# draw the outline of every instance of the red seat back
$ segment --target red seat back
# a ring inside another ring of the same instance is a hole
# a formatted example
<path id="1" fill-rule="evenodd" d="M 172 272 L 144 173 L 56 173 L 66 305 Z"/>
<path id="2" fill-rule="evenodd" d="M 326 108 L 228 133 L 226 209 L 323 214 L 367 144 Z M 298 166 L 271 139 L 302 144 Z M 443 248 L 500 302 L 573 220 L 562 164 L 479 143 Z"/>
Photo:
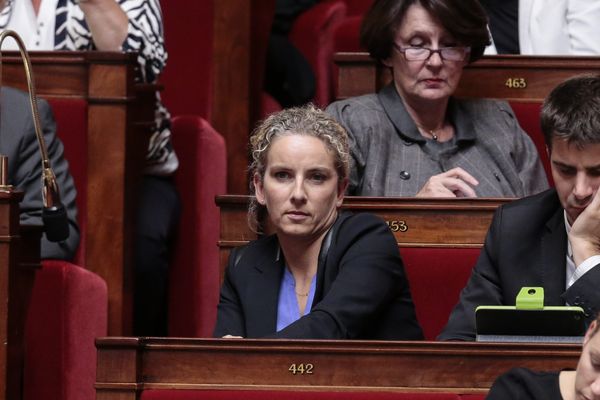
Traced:
<path id="1" fill-rule="evenodd" d="M 364 15 L 368 11 L 372 4 L 373 4 L 374 0 L 343 0 L 346 4 L 347 8 L 347 15 L 349 16 Z"/>
<path id="2" fill-rule="evenodd" d="M 169 273 L 169 332 L 169 336 L 211 337 L 216 317 L 220 281 L 219 276 L 219 253 L 217 245 L 220 229 L 219 210 L 215 202 L 215 195 L 226 193 L 226 152 L 224 139 L 203 119 L 194 116 L 173 117 L 172 126 L 173 145 L 180 161 L 179 167 L 175 175 L 175 181 L 180 196 L 182 209 L 174 256 Z"/>
<path id="3" fill-rule="evenodd" d="M 78 222 L 80 229 L 80 242 L 78 250 L 73 262 L 79 265 L 84 265 L 85 259 L 86 206 L 87 202 L 87 151 L 87 116 L 88 112 L 86 99 L 78 99 L 50 98 L 48 101 L 52 109 L 57 126 L 57 135 L 64 145 L 64 155 L 69 165 L 69 170 L 73 178 L 77 192 L 76 202 L 78 210 Z"/>
<path id="4" fill-rule="evenodd" d="M 96 373 L 96 357 L 95 338 L 107 335 L 107 315 L 108 299 L 106 283 L 97 275 L 76 265 L 64 261 L 52 260 L 45 260 L 36 274 L 25 330 L 24 400 L 95 400 L 94 384 Z"/>
<path id="5" fill-rule="evenodd" d="M 479 248 L 404 248 L 400 249 L 408 279 L 412 297 L 416 308 L 417 318 L 423 330 L 426 340 L 434 340 L 446 324 L 451 311 L 458 301 L 461 290 L 465 287 L 474 265 L 480 252 Z"/>
<path id="6" fill-rule="evenodd" d="M 544 136 L 541 130 L 540 117 L 541 103 L 511 101 L 510 104 L 522 128 L 532 139 L 537 149 L 548 179 L 552 187 L 554 185 L 551 172 L 550 161 L 546 148 Z"/>

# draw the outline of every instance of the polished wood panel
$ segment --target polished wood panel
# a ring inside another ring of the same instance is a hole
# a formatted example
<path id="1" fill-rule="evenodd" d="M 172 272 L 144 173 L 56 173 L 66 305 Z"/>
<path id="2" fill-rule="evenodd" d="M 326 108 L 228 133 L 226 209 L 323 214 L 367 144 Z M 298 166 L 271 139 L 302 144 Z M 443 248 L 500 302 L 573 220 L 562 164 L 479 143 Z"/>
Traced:
<path id="1" fill-rule="evenodd" d="M 135 84 L 137 62 L 135 54 L 95 52 L 30 52 L 38 95 L 45 98 L 73 98 L 84 99 L 88 104 L 87 149 L 80 149 L 87 153 L 87 202 L 85 206 L 87 223 L 85 233 L 84 266 L 102 277 L 107 282 L 109 298 L 109 334 L 129 334 L 131 330 L 131 298 L 132 294 L 131 269 L 131 251 L 132 213 L 135 197 L 137 179 L 141 173 L 149 136 L 154 119 L 154 92 L 158 87 L 151 85 Z M 15 52 L 4 52 L 2 61 L 3 85 L 26 89 L 25 78 L 20 57 Z"/>
<path id="2" fill-rule="evenodd" d="M 365 197 L 355 197 L 349 196 L 344 199 L 342 209 L 354 212 L 368 212 L 378 215 L 387 222 L 394 234 L 400 247 L 449 247 L 478 248 L 482 246 L 494 212 L 498 206 L 513 200 L 509 199 L 477 198 L 441 199 Z M 221 224 L 219 245 L 220 251 L 221 271 L 224 270 L 230 250 L 257 238 L 256 234 L 249 229 L 247 222 L 247 206 L 251 196 L 229 195 L 217 196 L 216 201 L 221 213 Z"/>
<path id="3" fill-rule="evenodd" d="M 587 73 L 600 73 L 600 57 L 530 56 L 499 55 L 484 57 L 476 62 L 465 67 L 461 81 L 456 93 L 457 97 L 494 98 L 499 98 L 511 101 L 522 101 L 541 102 L 556 85 L 568 78 L 578 74 Z M 339 68 L 337 98 L 341 99 L 376 92 L 392 80 L 389 68 L 379 65 L 365 53 L 337 53 L 334 59 Z"/>
<path id="4" fill-rule="evenodd" d="M 248 148 L 248 138 L 257 120 L 262 119 L 263 80 L 266 57 L 268 37 L 275 7 L 275 0 L 213 0 L 214 13 L 213 28 L 212 87 L 212 115 L 211 122 L 218 132 L 223 135 L 227 144 L 227 192 L 234 194 L 248 194 L 247 168 L 249 159 Z"/>
<path id="5" fill-rule="evenodd" d="M 114 338 L 101 338 L 96 341 L 98 351 L 97 398 L 102 400 L 135 399 L 136 390 L 157 389 L 198 389 L 320 390 L 415 391 L 433 391 L 463 393 L 485 393 L 497 376 L 512 367 L 519 366 L 542 370 L 559 370 L 576 366 L 580 350 L 580 345 L 437 342 L 330 341 L 303 340 L 227 339 Z M 312 374 L 290 372 L 291 364 L 312 364 Z"/>
<path id="6" fill-rule="evenodd" d="M 22 388 L 24 352 L 24 336 L 25 322 L 32 291 L 35 272 L 40 268 L 40 249 L 41 227 L 19 227 L 19 203 L 23 197 L 23 193 L 19 191 L 0 191 L 0 343 L 0 399 L 18 400 L 22 398 Z"/>

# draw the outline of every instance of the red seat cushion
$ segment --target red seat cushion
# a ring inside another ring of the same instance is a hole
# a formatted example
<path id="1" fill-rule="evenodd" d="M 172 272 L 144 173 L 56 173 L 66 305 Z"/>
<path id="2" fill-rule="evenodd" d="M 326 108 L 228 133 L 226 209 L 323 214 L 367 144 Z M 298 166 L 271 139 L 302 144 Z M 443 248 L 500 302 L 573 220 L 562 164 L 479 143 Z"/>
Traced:
<path id="1" fill-rule="evenodd" d="M 480 252 L 480 248 L 400 248 L 401 254 L 409 281 L 411 293 L 415 306 L 418 320 L 423 330 L 426 340 L 434 340 L 446 324 L 451 311 L 458 301 L 460 293 L 466 284 Z"/>
<path id="2" fill-rule="evenodd" d="M 146 390 L 141 393 L 140 400 L 237 400 L 241 399 L 248 400 L 359 400 L 459 400 L 460 398 L 457 394 L 451 393 L 407 393 L 385 392 L 364 392 L 307 391 L 236 390 L 199 390 L 195 391 L 187 390 Z"/>
<path id="3" fill-rule="evenodd" d="M 106 283 L 97 275 L 76 265 L 63 261 L 45 260 L 36 274 L 25 330 L 24 400 L 93 400 L 95 396 L 94 386 L 96 371 L 96 360 L 95 337 L 107 335 L 107 314 L 108 300 Z"/>

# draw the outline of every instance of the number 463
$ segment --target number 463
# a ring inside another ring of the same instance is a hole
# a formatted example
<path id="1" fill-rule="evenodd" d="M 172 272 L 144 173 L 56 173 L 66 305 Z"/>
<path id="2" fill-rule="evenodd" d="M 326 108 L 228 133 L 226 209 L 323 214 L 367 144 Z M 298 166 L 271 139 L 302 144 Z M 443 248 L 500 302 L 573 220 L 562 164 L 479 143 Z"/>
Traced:
<path id="1" fill-rule="evenodd" d="M 526 78 L 509 78 L 505 81 L 505 85 L 509 88 L 516 89 L 522 89 L 527 87 L 527 83 L 525 79 Z"/>

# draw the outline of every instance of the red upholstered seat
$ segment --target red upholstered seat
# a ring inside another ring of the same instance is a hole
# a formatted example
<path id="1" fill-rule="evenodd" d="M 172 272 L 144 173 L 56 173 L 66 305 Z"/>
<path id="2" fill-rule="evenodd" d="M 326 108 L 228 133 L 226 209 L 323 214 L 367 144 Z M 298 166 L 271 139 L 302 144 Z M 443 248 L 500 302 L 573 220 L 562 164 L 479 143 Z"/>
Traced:
<path id="1" fill-rule="evenodd" d="M 298 16 L 289 34 L 290 41 L 294 44 L 310 64 L 315 75 L 316 82 L 315 93 L 313 101 L 317 106 L 326 107 L 334 98 L 333 56 L 334 48 L 334 33 L 346 14 L 346 6 L 342 0 L 323 0 Z M 254 61 L 255 76 L 262 76 L 266 51 L 266 46 L 260 46 L 261 41 L 267 41 L 270 28 L 274 7 L 269 15 L 265 9 L 262 15 L 254 15 L 256 21 L 253 34 L 259 42 L 255 50 L 255 56 L 259 58 Z M 261 108 L 259 113 L 261 118 L 269 114 L 280 110 L 281 106 L 267 94 L 260 94 L 260 100 Z M 264 24 L 266 16 L 270 17 L 269 23 Z"/>
<path id="2" fill-rule="evenodd" d="M 94 338 L 107 335 L 107 315 L 108 299 L 106 283 L 99 276 L 76 265 L 63 261 L 45 260 L 36 275 L 26 324 L 25 343 L 24 398 L 28 400 L 40 399 L 59 400 L 91 400 L 95 398 L 94 382 L 96 369 L 96 355 Z M 74 262 L 83 266 L 85 243 L 86 211 L 87 153 L 81 149 L 87 149 L 87 104 L 84 99 L 68 98 L 48 98 L 57 126 L 57 135 L 63 143 L 66 158 L 77 189 L 78 222 L 80 226 L 80 245 Z"/>
<path id="3" fill-rule="evenodd" d="M 217 245 L 220 230 L 219 219 L 219 210 L 215 202 L 215 195 L 226 193 L 226 152 L 224 139 L 202 118 L 194 116 L 180 116 L 172 119 L 172 133 L 173 145 L 180 161 L 175 180 L 181 199 L 182 211 L 173 262 L 170 267 L 169 336 L 210 337 L 215 323 L 219 289 L 219 253 Z"/>
<path id="4" fill-rule="evenodd" d="M 511 101 L 510 104 L 517 118 L 522 129 L 526 131 L 535 144 L 544 167 L 548 180 L 553 187 L 553 181 L 551 172 L 549 156 L 546 149 L 546 145 L 542 131 L 541 132 L 540 117 L 541 103 Z"/>
<path id="5" fill-rule="evenodd" d="M 347 15 L 336 30 L 335 32 L 334 45 L 334 52 L 355 52 L 364 51 L 360 46 L 360 29 L 364 15 L 368 11 L 374 0 L 344 0 L 347 7 Z"/>
<path id="6" fill-rule="evenodd" d="M 87 181 L 87 152 L 82 150 L 87 148 L 87 102 L 83 99 L 73 99 L 53 98 L 48 100 L 53 112 L 57 126 L 57 135 L 63 143 L 64 147 L 64 155 L 69 165 L 69 169 L 74 181 L 77 191 L 77 195 L 76 202 L 78 210 L 78 222 L 80 229 L 80 244 L 74 260 L 77 265 L 85 266 L 85 231 L 86 225 Z"/>
<path id="7" fill-rule="evenodd" d="M 289 36 L 291 41 L 300 51 L 311 65 L 316 78 L 316 86 L 314 103 L 323 107 L 329 104 L 334 99 L 333 70 L 334 34 L 346 13 L 346 6 L 342 0 L 325 0 L 317 4 L 299 16 L 295 22 Z"/>
<path id="8" fill-rule="evenodd" d="M 418 320 L 421 325 L 426 340 L 434 340 L 446 324 L 451 311 L 458 301 L 460 292 L 466 284 L 480 252 L 479 248 L 401 248 L 400 250 L 409 282 L 412 296 L 415 306 Z"/>
<path id="9" fill-rule="evenodd" d="M 140 400 L 238 400 L 242 399 L 247 400 L 294 400 L 458 400 L 462 398 L 458 395 L 453 393 L 407 393 L 385 392 L 351 392 L 345 391 L 341 392 L 329 391 L 295 391 L 259 390 L 199 390 L 195 391 L 187 390 L 146 390 L 141 393 Z"/>
<path id="10" fill-rule="evenodd" d="M 63 261 L 45 260 L 36 274 L 26 325 L 25 340 L 24 400 L 95 400 L 96 351 L 94 341 L 96 337 L 107 335 L 107 307 L 108 301 L 106 284 L 99 276 L 76 265 Z"/>

